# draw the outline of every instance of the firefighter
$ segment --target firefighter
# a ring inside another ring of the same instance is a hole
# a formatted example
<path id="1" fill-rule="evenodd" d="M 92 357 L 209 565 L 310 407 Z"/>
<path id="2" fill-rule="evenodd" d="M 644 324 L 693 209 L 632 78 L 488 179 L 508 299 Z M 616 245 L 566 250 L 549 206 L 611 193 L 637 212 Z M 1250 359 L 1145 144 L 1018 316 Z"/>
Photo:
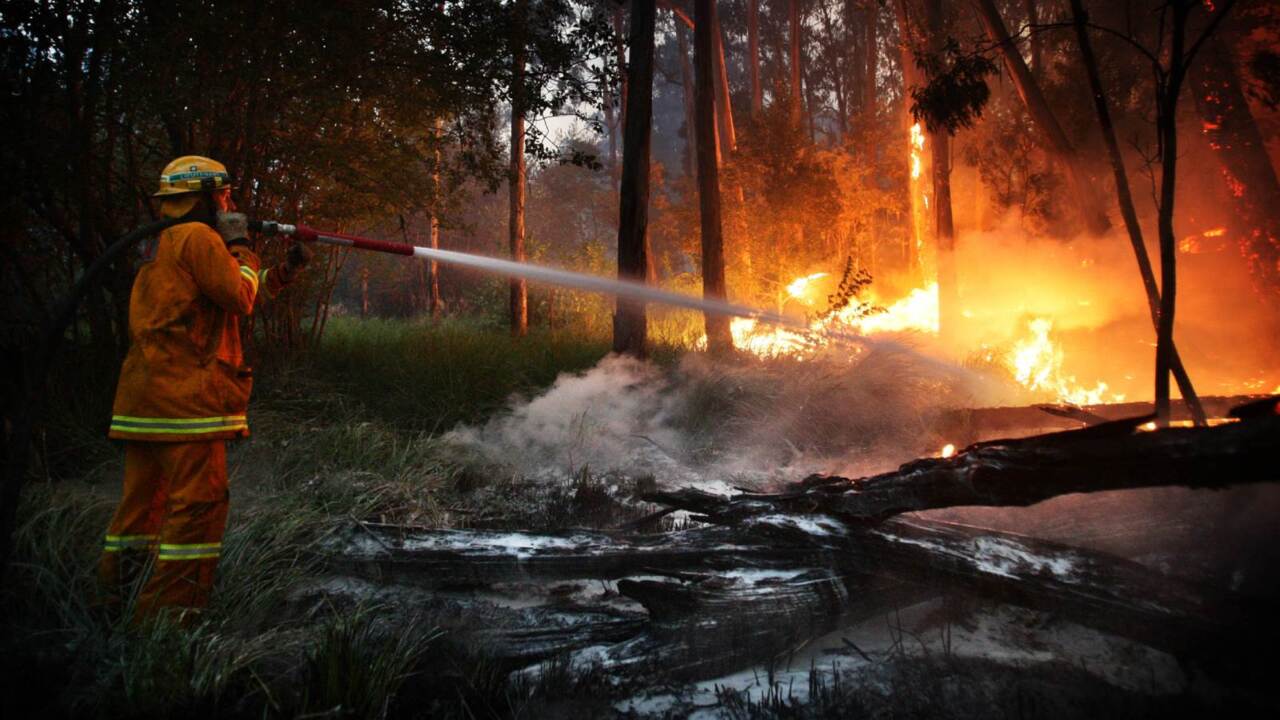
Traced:
<path id="1" fill-rule="evenodd" d="M 138 270 L 129 306 L 130 347 L 121 369 L 108 437 L 125 441 L 125 468 L 122 498 L 107 530 L 99 570 L 108 605 L 119 609 L 125 594 L 151 568 L 136 599 L 135 620 L 150 617 L 172 608 L 188 623 L 207 603 L 220 553 L 229 503 L 225 441 L 249 435 L 246 412 L 253 376 L 241 353 L 240 318 L 251 313 L 258 297 L 272 297 L 292 281 L 312 257 L 309 248 L 294 243 L 281 265 L 265 270 L 249 245 L 246 216 L 234 212 L 226 166 L 206 157 L 186 156 L 173 160 L 162 173 L 156 198 L 163 217 L 183 219 L 160 234 L 155 255 Z"/>

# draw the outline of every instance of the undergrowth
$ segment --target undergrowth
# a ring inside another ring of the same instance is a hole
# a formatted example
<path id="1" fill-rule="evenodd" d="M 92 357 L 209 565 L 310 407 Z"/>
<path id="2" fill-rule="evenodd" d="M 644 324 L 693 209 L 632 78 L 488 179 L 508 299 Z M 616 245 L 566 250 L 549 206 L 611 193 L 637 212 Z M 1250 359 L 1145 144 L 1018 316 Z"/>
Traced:
<path id="1" fill-rule="evenodd" d="M 290 594 L 325 571 L 318 548 L 333 534 L 357 521 L 390 522 L 426 527 L 515 524 L 606 526 L 631 517 L 616 495 L 587 471 L 563 488 L 537 490 L 458 462 L 441 448 L 438 436 L 456 423 L 483 420 L 515 393 L 535 393 L 561 372 L 588 369 L 608 351 L 607 339 L 535 331 L 522 340 L 463 321 L 411 322 L 334 320 L 321 347 L 290 362 L 262 362 L 249 414 L 253 437 L 229 446 L 231 513 L 211 605 L 189 629 L 162 621 L 131 627 L 128 608 L 114 616 L 97 603 L 96 564 L 104 529 L 113 510 L 122 471 L 122 451 L 104 437 L 114 383 L 105 361 L 84 374 L 73 351 L 51 381 L 52 397 L 38 463 L 20 504 L 13 563 L 0 591 L 0 712 L 5 716 L 202 717 L 421 717 L 525 717 L 551 689 L 509 685 L 506 671 L 430 620 L 375 606 L 322 613 L 300 613 Z"/>
<path id="2" fill-rule="evenodd" d="M 310 358 L 316 377 L 331 384 L 345 395 L 358 398 L 371 414 L 399 428 L 441 433 L 460 422 L 477 422 L 503 406 L 512 394 L 532 391 L 549 385 L 559 373 L 582 371 L 596 364 L 610 349 L 610 338 L 534 328 L 527 337 L 516 339 L 503 329 L 485 328 L 467 320 L 421 321 L 333 319 L 327 328 L 321 348 Z"/>

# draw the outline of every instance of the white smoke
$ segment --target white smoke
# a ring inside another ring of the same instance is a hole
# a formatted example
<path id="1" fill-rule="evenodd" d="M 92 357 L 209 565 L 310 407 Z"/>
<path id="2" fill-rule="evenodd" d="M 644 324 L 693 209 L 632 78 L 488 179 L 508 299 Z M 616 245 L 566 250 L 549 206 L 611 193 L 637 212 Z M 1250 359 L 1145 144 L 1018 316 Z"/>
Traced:
<path id="1" fill-rule="evenodd" d="M 763 488 L 780 481 L 793 481 L 813 472 L 860 474 L 886 469 L 911 458 L 937 451 L 945 441 L 933 434 L 932 424 L 941 409 L 972 404 L 983 387 L 974 375 L 895 346 L 806 361 L 745 358 L 716 362 L 701 354 L 689 354 L 671 369 L 623 356 L 608 356 L 589 372 L 561 375 L 547 391 L 530 399 L 514 398 L 507 409 L 481 426 L 464 426 L 445 435 L 445 441 L 478 454 L 484 460 L 531 479 L 561 479 L 582 470 L 633 477 L 652 476 L 661 486 L 694 485 L 721 492 L 733 487 Z"/>

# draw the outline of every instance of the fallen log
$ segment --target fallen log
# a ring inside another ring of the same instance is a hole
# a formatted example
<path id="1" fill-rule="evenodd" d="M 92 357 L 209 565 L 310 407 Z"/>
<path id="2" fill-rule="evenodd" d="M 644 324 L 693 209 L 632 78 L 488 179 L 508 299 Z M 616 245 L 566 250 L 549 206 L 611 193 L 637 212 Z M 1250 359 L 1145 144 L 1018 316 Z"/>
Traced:
<path id="1" fill-rule="evenodd" d="M 879 520 L 904 512 L 960 506 L 1028 506 L 1064 494 L 1166 486 L 1221 489 L 1233 485 L 1280 481 L 1280 464 L 1275 453 L 1280 446 L 1280 416 L 1270 413 L 1208 428 L 1169 428 L 1151 432 L 1138 429 L 1148 418 L 1114 421 L 1081 429 L 1019 439 L 997 440 L 973 444 L 953 457 L 919 459 L 900 466 L 896 471 L 858 479 L 815 475 L 776 493 L 721 496 L 691 488 L 646 493 L 644 500 L 694 512 L 712 522 L 723 524 L 766 513 L 824 513 L 852 520 Z"/>
<path id="2" fill-rule="evenodd" d="M 561 589 L 555 586 L 530 589 L 529 596 L 517 602 L 503 602 L 496 593 L 448 592 L 424 593 L 421 587 L 334 576 L 319 578 L 294 590 L 289 599 L 288 617 L 309 621 L 332 615 L 373 612 L 377 623 L 394 625 L 394 619 L 415 618 L 429 626 L 441 629 L 483 652 L 488 660 L 513 670 L 586 647 L 619 643 L 635 636 L 648 626 L 646 614 L 634 602 L 628 609 L 593 598 L 584 603 L 567 602 L 553 596 Z"/>
<path id="3" fill-rule="evenodd" d="M 645 631 L 622 643 L 581 653 L 576 660 L 592 663 L 611 673 L 639 677 L 658 675 L 680 681 L 695 681 L 726 674 L 752 662 L 787 656 L 813 638 L 844 626 L 931 598 L 935 591 L 893 580 L 866 576 L 840 575 L 825 567 L 789 571 L 750 571 L 712 575 L 698 580 L 620 580 L 619 591 L 642 602 L 650 616 Z"/>
<path id="4" fill-rule="evenodd" d="M 792 567 L 814 563 L 813 547 L 770 545 L 729 528 L 705 528 L 654 535 L 618 534 L 581 530 L 541 534 L 511 531 L 417 530 L 361 523 L 331 540 L 325 549 L 326 562 L 331 571 L 383 582 L 432 587 L 472 587 L 524 581 L 620 578 L 647 574 L 648 569 L 705 571 L 746 567 Z"/>
<path id="5" fill-rule="evenodd" d="M 1253 662 L 1277 637 L 1268 613 L 1253 612 L 1233 596 L 1160 574 L 1141 565 L 1106 554 L 1004 533 L 918 519 L 894 519 L 871 525 L 822 516 L 772 514 L 746 518 L 734 525 L 694 529 L 652 537 L 616 537 L 584 532 L 545 536 L 454 531 L 386 533 L 383 544 L 355 541 L 349 552 L 359 558 L 345 566 L 377 577 L 449 587 L 511 577 L 620 577 L 619 592 L 640 602 L 650 612 L 642 634 L 608 647 L 609 662 L 635 669 L 644 664 L 636 652 L 656 653 L 669 668 L 691 677 L 794 644 L 849 615 L 851 598 L 877 606 L 876 583 L 887 580 L 934 594 L 963 593 L 1046 611 L 1082 625 L 1142 642 L 1198 664 L 1217 677 L 1230 677 L 1266 665 Z M 542 650 L 524 652 L 509 644 L 504 656 L 541 656 Z M 534 633 L 528 642 L 547 647 Z M 503 642 L 519 644 L 518 635 Z"/>
<path id="6" fill-rule="evenodd" d="M 1045 431 L 1074 429 L 1085 425 L 1152 414 L 1154 410 L 1151 402 L 1130 402 L 1081 406 L 1059 405 L 1042 405 L 961 409 L 945 411 L 941 414 L 937 428 L 940 435 L 957 444 L 966 444 L 991 435 L 1036 430 Z M 1237 406 L 1259 399 L 1261 396 L 1241 395 L 1237 396 L 1204 396 L 1200 398 L 1205 411 L 1210 418 L 1225 417 Z M 1191 421 L 1193 416 L 1183 400 L 1171 401 L 1171 419 L 1175 421 Z"/>

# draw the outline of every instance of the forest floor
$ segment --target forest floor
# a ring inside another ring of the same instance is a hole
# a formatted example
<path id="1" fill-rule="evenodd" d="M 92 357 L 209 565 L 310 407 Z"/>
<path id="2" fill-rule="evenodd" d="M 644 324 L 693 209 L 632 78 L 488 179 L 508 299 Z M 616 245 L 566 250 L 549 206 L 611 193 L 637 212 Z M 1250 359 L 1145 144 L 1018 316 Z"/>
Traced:
<path id="1" fill-rule="evenodd" d="M 657 673 L 642 682 L 612 677 L 578 657 L 547 660 L 521 672 L 493 661 L 445 595 L 395 595 L 355 580 L 333 577 L 324 564 L 324 547 L 362 521 L 423 527 L 545 530 L 617 527 L 649 509 L 629 498 L 646 479 L 618 478 L 582 467 L 558 483 L 528 481 L 461 452 L 442 437 L 451 427 L 484 422 L 507 407 L 511 396 L 537 394 L 564 372 L 586 371 L 607 354 L 607 339 L 542 332 L 516 343 L 501 329 L 483 329 L 461 322 L 339 321 L 308 358 L 264 367 L 251 409 L 252 439 L 235 444 L 230 454 L 232 509 L 212 607 L 187 631 L 160 622 L 136 627 L 96 606 L 94 572 L 103 530 L 118 496 L 123 454 L 103 436 L 110 398 L 100 377 L 66 372 L 45 439 L 45 461 L 25 494 L 14 566 L 0 593 L 4 647 L 0 647 L 0 710 L 5 716 L 198 717 L 846 717 L 1044 717 L 1185 715 L 1213 704 L 1215 689 L 1188 675 L 1172 657 L 1031 611 L 961 598 L 933 598 L 798 644 L 787 656 L 750 662 L 699 682 L 676 682 Z M 673 363 L 677 349 L 658 351 L 659 363 Z M 579 591 L 617 596 L 607 585 Z M 511 607 L 521 598 L 482 600 Z"/>

